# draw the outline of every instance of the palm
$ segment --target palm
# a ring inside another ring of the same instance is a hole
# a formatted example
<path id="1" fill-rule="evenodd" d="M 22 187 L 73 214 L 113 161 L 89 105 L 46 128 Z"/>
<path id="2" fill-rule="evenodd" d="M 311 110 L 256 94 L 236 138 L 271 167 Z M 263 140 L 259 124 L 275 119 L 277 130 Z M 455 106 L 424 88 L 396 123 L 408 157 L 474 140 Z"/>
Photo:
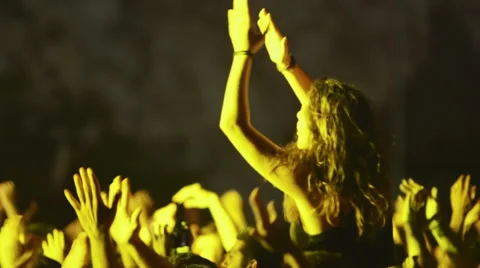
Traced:
<path id="1" fill-rule="evenodd" d="M 172 201 L 176 203 L 183 204 L 185 208 L 204 209 L 209 207 L 212 199 L 215 195 L 214 193 L 204 189 L 199 183 L 193 183 L 195 184 L 188 185 L 184 187 L 180 190 L 172 197 Z"/>
<path id="2" fill-rule="evenodd" d="M 249 51 L 253 53 L 257 52 L 263 44 L 263 40 L 261 36 L 257 34 L 255 34 L 252 28 L 252 24 L 248 2 L 248 0 L 233 0 L 233 9 L 228 10 L 228 24 L 229 34 L 233 45 L 234 51 Z"/>
<path id="3" fill-rule="evenodd" d="M 117 211 L 117 212 L 114 219 L 110 229 L 110 232 L 113 239 L 116 243 L 127 242 L 131 236 L 130 232 L 131 234 L 131 229 L 129 223 L 129 217 L 128 213 L 125 212 L 127 211 Z"/>
<path id="4" fill-rule="evenodd" d="M 138 227 L 137 222 L 132 220 L 128 212 L 128 206 L 130 194 L 130 184 L 128 179 L 125 179 L 120 182 L 116 180 L 111 184 L 118 185 L 110 188 L 115 192 L 115 190 L 119 185 L 121 188 L 120 193 L 121 195 L 117 205 L 115 217 L 114 218 L 110 230 L 111 235 L 115 242 L 119 244 L 128 242 Z M 136 214 L 135 217 L 139 217 Z M 131 216 L 134 217 L 134 215 Z"/>
<path id="5" fill-rule="evenodd" d="M 426 201 L 425 214 L 427 220 L 429 220 L 433 218 L 434 216 L 438 214 L 439 208 L 437 200 L 437 190 L 434 186 L 434 188 L 432 188 L 430 196 L 428 197 Z"/>
<path id="6" fill-rule="evenodd" d="M 286 39 L 280 32 L 273 21 L 270 14 L 265 11 L 263 8 L 259 15 L 258 25 L 261 32 L 265 34 L 265 45 L 267 49 L 270 58 L 272 62 L 278 65 L 281 64 L 288 64 L 290 57 L 287 44 Z"/>
<path id="7" fill-rule="evenodd" d="M 465 217 L 464 224 L 466 226 L 470 226 L 472 225 L 479 220 L 480 216 L 480 202 L 479 200 L 467 214 Z"/>

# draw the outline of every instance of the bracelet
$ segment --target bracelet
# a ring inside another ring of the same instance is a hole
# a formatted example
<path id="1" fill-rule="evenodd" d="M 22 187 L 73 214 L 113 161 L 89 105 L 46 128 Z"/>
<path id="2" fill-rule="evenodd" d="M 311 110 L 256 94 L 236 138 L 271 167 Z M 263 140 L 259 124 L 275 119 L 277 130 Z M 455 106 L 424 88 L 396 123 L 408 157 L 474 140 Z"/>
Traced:
<path id="1" fill-rule="evenodd" d="M 253 55 L 253 53 L 251 51 L 247 50 L 243 51 L 236 51 L 233 53 L 235 57 L 236 56 L 245 56 L 252 57 Z"/>
<path id="2" fill-rule="evenodd" d="M 292 70 L 296 65 L 296 61 L 294 57 L 292 56 L 290 56 L 290 60 L 289 64 L 285 67 L 279 67 L 277 64 L 277 69 L 280 73 L 284 73 L 283 72 Z"/>

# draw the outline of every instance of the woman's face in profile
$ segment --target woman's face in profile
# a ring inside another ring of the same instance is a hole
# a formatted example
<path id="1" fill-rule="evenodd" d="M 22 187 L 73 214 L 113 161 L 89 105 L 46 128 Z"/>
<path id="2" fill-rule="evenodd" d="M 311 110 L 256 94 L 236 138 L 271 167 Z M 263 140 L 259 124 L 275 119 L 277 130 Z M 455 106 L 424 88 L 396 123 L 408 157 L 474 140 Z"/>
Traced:
<path id="1" fill-rule="evenodd" d="M 298 113 L 297 114 L 297 123 L 296 128 L 297 134 L 296 132 L 297 138 L 297 147 L 300 149 L 304 149 L 308 148 L 309 144 L 311 143 L 312 137 L 312 133 L 309 126 L 307 118 L 308 118 L 308 106 L 306 105 L 302 105 L 302 107 Z"/>

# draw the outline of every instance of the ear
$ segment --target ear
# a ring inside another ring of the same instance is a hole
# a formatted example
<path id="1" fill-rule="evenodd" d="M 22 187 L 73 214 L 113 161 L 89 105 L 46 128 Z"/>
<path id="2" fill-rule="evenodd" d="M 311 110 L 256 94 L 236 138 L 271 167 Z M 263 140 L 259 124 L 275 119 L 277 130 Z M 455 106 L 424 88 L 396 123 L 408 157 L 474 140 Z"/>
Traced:
<path id="1" fill-rule="evenodd" d="M 247 268 L 257 268 L 257 264 L 258 265 L 256 260 L 254 259 L 253 259 L 247 264 Z"/>

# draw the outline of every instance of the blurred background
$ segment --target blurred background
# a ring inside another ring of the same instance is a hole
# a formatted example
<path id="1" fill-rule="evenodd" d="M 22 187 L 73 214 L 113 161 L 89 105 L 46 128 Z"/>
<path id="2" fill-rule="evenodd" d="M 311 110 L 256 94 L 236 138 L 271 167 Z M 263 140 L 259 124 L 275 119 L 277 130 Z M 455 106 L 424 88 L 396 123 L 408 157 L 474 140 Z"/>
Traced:
<path id="1" fill-rule="evenodd" d="M 134 189 L 149 189 L 159 205 L 167 203 L 173 193 L 187 183 L 200 182 L 207 188 L 220 192 L 234 187 L 246 196 L 262 179 L 247 165 L 219 130 L 218 124 L 223 92 L 232 57 L 226 22 L 226 11 L 231 5 L 230 1 L 195 0 L 34 0 L 0 0 L 0 180 L 14 180 L 22 195 L 40 202 L 40 216 L 64 224 L 75 216 L 63 196 L 62 189 L 72 187 L 72 175 L 81 166 L 92 166 L 106 188 L 115 175 L 130 176 Z M 479 174 L 480 130 L 478 126 L 479 69 L 480 29 L 480 2 L 475 0 L 383 0 L 251 0 L 254 15 L 264 6 L 270 11 L 283 33 L 289 37 L 290 49 L 297 60 L 313 77 L 332 76 L 355 84 L 373 101 L 388 160 L 393 193 L 402 177 L 410 176 L 427 185 L 434 183 L 440 187 L 440 193 L 448 194 L 447 188 L 460 173 Z M 263 50 L 255 59 L 251 88 L 252 119 L 257 128 L 278 143 L 285 144 L 293 137 L 299 103 Z M 281 198 L 277 191 L 263 183 L 268 198 Z"/>

